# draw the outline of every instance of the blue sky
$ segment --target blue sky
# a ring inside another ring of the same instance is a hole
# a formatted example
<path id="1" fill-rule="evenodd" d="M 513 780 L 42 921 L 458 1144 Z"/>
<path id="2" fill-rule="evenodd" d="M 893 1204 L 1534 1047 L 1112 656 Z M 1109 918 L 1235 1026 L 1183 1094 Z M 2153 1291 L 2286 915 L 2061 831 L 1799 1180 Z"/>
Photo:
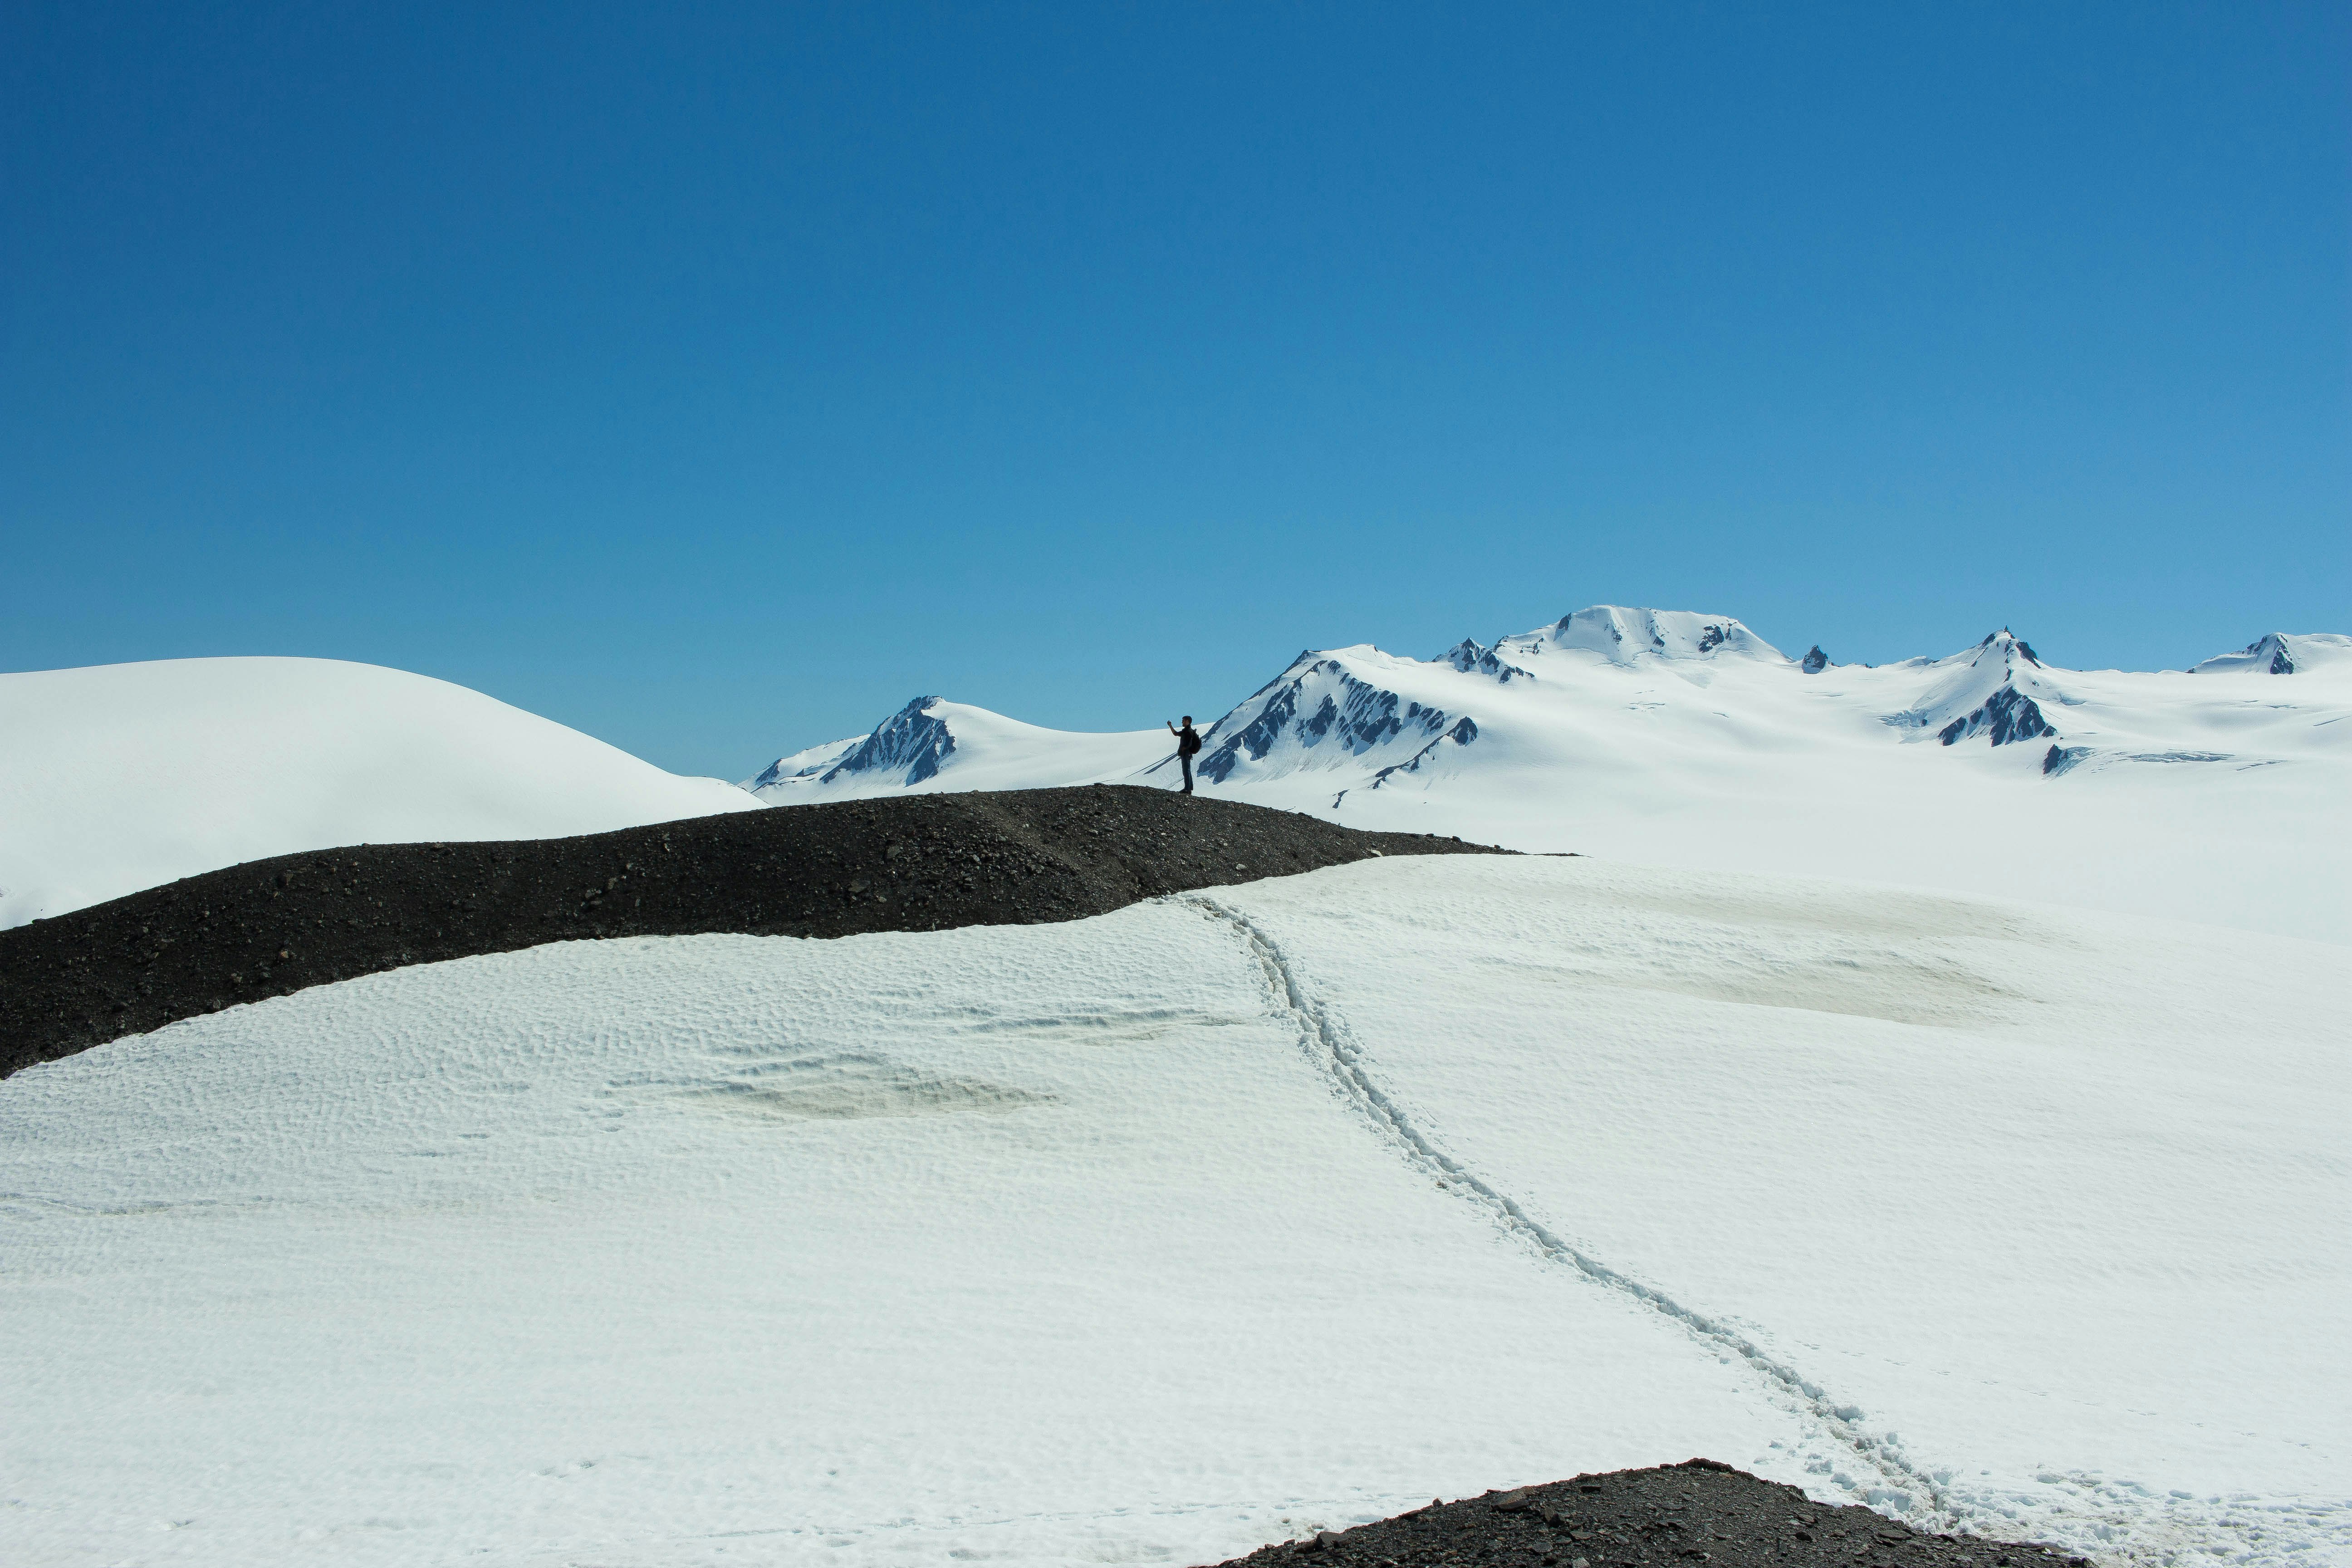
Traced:
<path id="1" fill-rule="evenodd" d="M 470 684 L 682 770 L 742 777 L 779 750 L 857 731 L 932 690 L 1066 728 L 1130 728 L 1237 701 L 1301 647 L 1364 641 L 1422 655 L 1606 601 L 1735 614 L 1785 647 L 1870 661 L 1951 649 L 2006 623 L 2067 665 L 2174 667 L 2275 630 L 2352 629 L 2352 12 L 2338 5 L 1386 6 L 65 6 L 18 0 L 0 20 L 0 668 L 215 654 L 309 654 L 386 663 Z"/>

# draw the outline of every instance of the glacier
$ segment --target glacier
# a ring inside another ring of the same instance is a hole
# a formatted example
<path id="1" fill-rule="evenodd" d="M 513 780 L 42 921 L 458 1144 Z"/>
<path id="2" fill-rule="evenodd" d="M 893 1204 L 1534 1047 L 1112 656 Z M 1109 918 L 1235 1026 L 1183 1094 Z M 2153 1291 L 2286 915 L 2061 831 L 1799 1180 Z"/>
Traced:
<path id="1" fill-rule="evenodd" d="M 386 973 L 192 1018 L 0 1082 L 1 1559 L 22 1564 L 534 1563 L 1201 1563 L 1482 1489 L 1704 1455 L 1927 1527 L 2053 1542 L 2106 1564 L 2352 1563 L 2351 1171 L 2345 948 L 2123 915 L 1567 858 L 1397 858 L 1152 901 L 1086 921 L 820 940 L 717 936 L 568 942 Z"/>

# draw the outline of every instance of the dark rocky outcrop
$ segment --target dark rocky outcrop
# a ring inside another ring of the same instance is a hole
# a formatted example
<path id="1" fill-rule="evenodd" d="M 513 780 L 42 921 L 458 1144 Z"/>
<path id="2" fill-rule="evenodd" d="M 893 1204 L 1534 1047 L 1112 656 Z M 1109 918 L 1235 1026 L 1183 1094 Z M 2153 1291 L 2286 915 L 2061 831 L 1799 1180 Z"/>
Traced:
<path id="1" fill-rule="evenodd" d="M 1268 1546 L 1222 1568 L 1311 1563 L 1324 1568 L 2083 1568 L 2084 1561 L 2048 1548 L 1920 1531 L 1862 1507 L 1818 1505 L 1800 1491 L 1706 1459 L 1593 1476 L 1433 1505 L 1378 1522 Z"/>
<path id="2" fill-rule="evenodd" d="M 203 1013 L 391 968 L 576 939 L 723 932 L 828 938 L 864 932 L 1064 921 L 1108 912 L 1147 897 L 1401 854 L 1500 853 L 1444 837 L 1360 832 L 1297 814 L 1129 785 L 932 795 L 729 814 L 566 839 L 361 846 L 249 862 L 0 932 L 0 1072 L 8 1072 Z"/>
<path id="3" fill-rule="evenodd" d="M 2038 704 L 2011 686 L 2004 686 L 1977 710 L 1946 725 L 1938 733 L 1942 744 L 1949 746 L 1982 732 L 1990 736 L 1990 744 L 1997 746 L 2056 735 L 2058 731 L 2046 721 Z"/>

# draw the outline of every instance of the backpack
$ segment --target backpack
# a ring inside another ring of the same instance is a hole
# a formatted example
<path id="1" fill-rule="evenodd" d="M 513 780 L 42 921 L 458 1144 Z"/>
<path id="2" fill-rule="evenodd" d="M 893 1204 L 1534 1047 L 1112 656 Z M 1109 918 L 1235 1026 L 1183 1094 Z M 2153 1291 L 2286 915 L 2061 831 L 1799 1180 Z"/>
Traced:
<path id="1" fill-rule="evenodd" d="M 1188 727 L 1179 737 L 1179 755 L 1183 756 L 1196 755 L 1202 748 L 1202 742 L 1198 732 Z"/>

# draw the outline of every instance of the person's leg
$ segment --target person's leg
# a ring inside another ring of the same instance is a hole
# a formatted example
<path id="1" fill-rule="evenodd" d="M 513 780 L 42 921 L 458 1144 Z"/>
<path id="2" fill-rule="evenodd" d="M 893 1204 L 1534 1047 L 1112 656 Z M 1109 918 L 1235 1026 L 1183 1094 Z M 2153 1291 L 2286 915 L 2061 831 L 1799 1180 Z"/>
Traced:
<path id="1" fill-rule="evenodd" d="M 1180 762 L 1181 766 L 1183 780 L 1182 793 L 1191 794 L 1193 790 L 1192 765 L 1191 755 L 1180 755 Z"/>

